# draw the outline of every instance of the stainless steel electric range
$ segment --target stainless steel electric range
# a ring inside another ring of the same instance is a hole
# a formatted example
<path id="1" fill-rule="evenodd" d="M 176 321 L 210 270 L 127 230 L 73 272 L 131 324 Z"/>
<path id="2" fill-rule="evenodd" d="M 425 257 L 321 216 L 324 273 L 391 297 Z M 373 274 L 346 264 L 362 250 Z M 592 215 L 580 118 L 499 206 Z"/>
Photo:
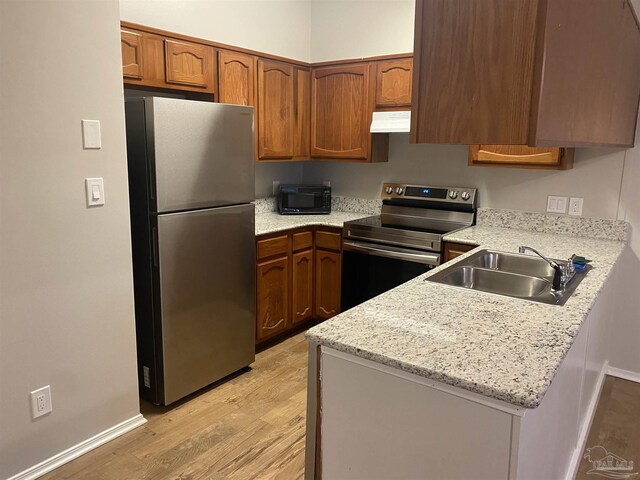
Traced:
<path id="1" fill-rule="evenodd" d="M 342 307 L 343 311 L 372 298 L 417 276 L 440 264 L 443 246 L 442 238 L 445 234 L 474 225 L 477 202 L 477 190 L 473 188 L 425 186 L 385 183 L 382 189 L 383 204 L 381 215 L 345 222 L 343 232 Z"/>

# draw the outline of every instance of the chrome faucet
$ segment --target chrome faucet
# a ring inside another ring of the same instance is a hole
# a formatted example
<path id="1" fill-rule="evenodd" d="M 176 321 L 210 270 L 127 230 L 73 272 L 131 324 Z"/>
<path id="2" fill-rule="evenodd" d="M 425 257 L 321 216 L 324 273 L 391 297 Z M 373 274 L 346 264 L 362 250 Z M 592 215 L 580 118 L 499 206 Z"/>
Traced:
<path id="1" fill-rule="evenodd" d="M 527 250 L 536 254 L 548 263 L 554 270 L 554 275 L 552 285 L 553 290 L 562 290 L 567 283 L 573 278 L 573 266 L 565 268 L 554 261 L 549 259 L 534 248 L 526 246 L 519 246 L 519 253 L 524 254 Z"/>

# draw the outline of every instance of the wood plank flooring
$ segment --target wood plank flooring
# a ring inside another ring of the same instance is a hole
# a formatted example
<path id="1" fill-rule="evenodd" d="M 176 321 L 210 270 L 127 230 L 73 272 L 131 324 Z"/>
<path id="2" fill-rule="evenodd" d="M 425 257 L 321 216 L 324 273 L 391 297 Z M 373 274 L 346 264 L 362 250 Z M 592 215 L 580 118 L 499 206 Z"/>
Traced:
<path id="1" fill-rule="evenodd" d="M 291 480 L 302 479 L 304 472 L 307 346 L 302 333 L 258 354 L 251 370 L 183 401 L 173 408 L 161 408 L 143 402 L 142 412 L 148 421 L 145 425 L 61 467 L 42 478 L 49 480 L 69 479 L 122 480 L 155 479 L 190 480 L 273 479 Z M 586 447 L 598 445 L 640 466 L 640 384 L 607 376 Z M 585 473 L 592 467 L 585 458 L 581 464 L 577 480 L 592 480 L 595 476 Z"/>
<path id="2" fill-rule="evenodd" d="M 589 459 L 584 457 L 588 448 L 599 446 L 603 447 L 607 451 L 634 463 L 633 472 L 640 472 L 640 384 L 622 379 L 608 376 L 605 381 L 583 455 L 577 475 L 575 480 L 590 480 L 607 477 L 593 473 L 587 473 L 593 466 Z M 592 460 L 596 460 L 604 451 L 598 448 L 593 450 Z M 636 473 L 632 478 L 639 478 L 640 474 Z"/>
<path id="3" fill-rule="evenodd" d="M 197 480 L 301 479 L 304 473 L 304 458 L 306 394 L 307 346 L 303 334 L 299 334 L 257 355 L 251 370 L 183 401 L 173 408 L 156 407 L 148 403 L 141 404 L 142 412 L 148 423 L 42 477 L 49 480 L 73 479 L 110 480 L 164 479 Z"/>

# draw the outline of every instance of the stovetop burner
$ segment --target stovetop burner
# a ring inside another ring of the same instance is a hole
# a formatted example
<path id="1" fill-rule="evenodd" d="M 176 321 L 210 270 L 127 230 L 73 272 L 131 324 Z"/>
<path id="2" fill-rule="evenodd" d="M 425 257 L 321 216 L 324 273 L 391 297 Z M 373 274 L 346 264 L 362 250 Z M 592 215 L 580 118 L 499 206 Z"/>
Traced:
<path id="1" fill-rule="evenodd" d="M 475 224 L 476 190 L 469 188 L 418 186 L 399 184 L 384 184 L 382 192 L 383 202 L 381 214 L 344 223 L 344 239 L 377 243 L 431 251 L 441 251 L 443 235 Z"/>
<path id="2" fill-rule="evenodd" d="M 383 217 L 380 215 L 376 215 L 347 222 L 347 223 L 373 227 L 380 227 L 405 230 L 419 232 L 443 235 L 452 231 L 460 228 L 458 225 L 449 229 L 438 229 L 434 227 L 426 227 L 399 225 L 392 223 L 383 221 Z"/>

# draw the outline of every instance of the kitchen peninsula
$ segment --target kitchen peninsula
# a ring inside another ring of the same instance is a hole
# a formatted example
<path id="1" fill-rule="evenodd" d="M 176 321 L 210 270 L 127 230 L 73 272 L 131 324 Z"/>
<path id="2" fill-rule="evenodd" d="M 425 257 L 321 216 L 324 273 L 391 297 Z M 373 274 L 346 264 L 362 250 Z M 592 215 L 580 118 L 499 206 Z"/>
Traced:
<path id="1" fill-rule="evenodd" d="M 462 261 L 476 250 L 312 328 L 306 335 L 310 343 L 307 431 L 307 480 L 321 472 L 321 478 L 461 478 L 512 479 L 573 478 L 608 363 L 606 345 L 616 279 L 615 265 L 625 246 L 626 226 L 623 221 L 581 225 L 591 238 L 581 237 L 576 224 L 562 223 L 554 216 L 532 219 L 480 211 L 477 226 L 449 235 L 448 241 L 471 244 L 507 252 L 517 252 L 519 245 L 531 245 L 553 258 L 567 259 L 574 253 L 593 259 L 593 268 L 564 306 L 547 305 L 438 284 L 424 280 L 455 262 Z M 519 228 L 505 228 L 494 225 L 512 225 Z"/>

